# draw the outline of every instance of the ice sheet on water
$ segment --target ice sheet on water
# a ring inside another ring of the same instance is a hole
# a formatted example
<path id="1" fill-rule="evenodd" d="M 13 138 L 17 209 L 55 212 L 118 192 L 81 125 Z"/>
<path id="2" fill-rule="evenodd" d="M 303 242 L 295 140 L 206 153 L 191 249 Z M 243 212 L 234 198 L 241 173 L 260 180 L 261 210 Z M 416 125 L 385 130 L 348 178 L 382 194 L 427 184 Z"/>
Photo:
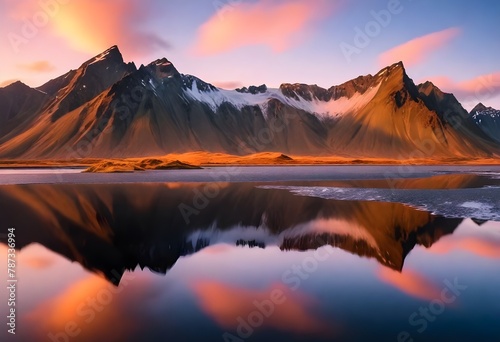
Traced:
<path id="1" fill-rule="evenodd" d="M 402 203 L 413 207 L 447 217 L 466 218 L 474 218 L 495 221 L 500 221 L 500 188 L 494 187 L 463 189 L 425 190 L 356 188 L 324 187 L 290 186 L 262 186 L 262 188 L 287 190 L 298 195 L 316 197 L 327 199 L 354 201 L 373 201 Z"/>

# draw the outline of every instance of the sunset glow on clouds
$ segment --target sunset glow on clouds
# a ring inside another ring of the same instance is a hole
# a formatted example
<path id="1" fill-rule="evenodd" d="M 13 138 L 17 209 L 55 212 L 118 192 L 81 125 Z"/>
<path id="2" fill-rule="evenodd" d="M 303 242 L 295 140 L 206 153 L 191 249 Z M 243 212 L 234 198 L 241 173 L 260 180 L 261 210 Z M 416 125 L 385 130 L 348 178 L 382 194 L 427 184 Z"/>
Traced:
<path id="1" fill-rule="evenodd" d="M 32 330 L 41 330 L 40 336 L 51 334 L 56 337 L 58 333 L 68 331 L 68 323 L 75 334 L 71 341 L 85 341 L 98 340 L 105 330 L 110 340 L 124 340 L 135 329 L 135 322 L 132 316 L 133 307 L 140 307 L 140 299 L 132 296 L 120 300 L 116 297 L 124 296 L 105 280 L 94 275 L 90 275 L 76 282 L 55 296 L 38 305 L 35 309 L 25 314 Z M 108 329 L 115 322 L 121 322 L 122 326 L 118 329 Z M 98 309 L 91 305 L 89 300 L 93 300 L 93 303 L 98 303 Z"/>
<path id="2" fill-rule="evenodd" d="M 454 234 L 446 236 L 441 239 L 429 249 L 429 252 L 440 254 L 447 254 L 454 251 L 464 251 L 483 258 L 500 259 L 500 230 L 489 229 L 486 227 L 479 227 L 472 224 L 472 228 L 467 229 L 465 225 L 457 230 Z"/>
<path id="3" fill-rule="evenodd" d="M 261 0 L 256 3 L 242 3 L 235 5 L 229 3 L 222 8 L 200 27 L 194 50 L 197 53 L 204 55 L 215 54 L 246 46 L 257 45 L 265 45 L 275 52 L 282 52 L 299 44 L 303 41 L 316 22 L 323 17 L 329 6 L 325 1 L 313 1 L 295 0 L 284 2 Z"/>
<path id="4" fill-rule="evenodd" d="M 485 103 L 493 97 L 500 95 L 500 72 L 490 73 L 492 74 L 481 75 L 472 79 L 459 82 L 457 82 L 446 76 L 434 77 L 428 78 L 443 91 L 452 93 L 464 102 L 470 102 L 473 104 L 477 104 L 478 102 L 485 101 Z"/>
<path id="5" fill-rule="evenodd" d="M 54 23 L 54 27 L 58 35 L 62 36 L 74 47 L 83 51 L 93 53 L 104 50 L 113 45 L 119 45 L 123 51 L 132 55 L 139 55 L 150 50 L 154 50 L 158 47 L 168 48 L 168 43 L 161 37 L 153 33 L 144 33 L 134 24 L 146 17 L 145 7 L 142 3 L 116 0 L 95 2 L 73 1 L 61 8 L 61 15 L 58 15 Z"/>
<path id="6" fill-rule="evenodd" d="M 401 12 L 392 16 L 376 35 L 370 35 L 366 47 L 362 48 L 351 63 L 347 61 L 341 49 L 342 43 L 355 45 L 356 32 L 375 22 L 372 14 L 387 10 L 387 1 L 303 0 L 226 0 L 217 1 L 195 0 L 187 2 L 183 0 L 105 0 L 5 0 L 0 2 L 0 35 L 3 39 L 0 51 L 0 87 L 18 80 L 35 87 L 78 67 L 87 60 L 114 45 L 118 45 L 125 61 L 146 64 L 163 56 L 171 60 L 180 72 L 193 74 L 208 82 L 227 88 L 265 84 L 269 87 L 279 87 L 283 82 L 315 84 L 326 88 L 340 84 L 359 75 L 374 74 L 383 67 L 402 60 L 410 77 L 427 80 L 434 75 L 442 76 L 438 85 L 445 91 L 457 91 L 457 98 L 461 101 L 470 93 L 480 75 L 495 75 L 498 71 L 497 57 L 500 52 L 500 43 L 496 36 L 500 6 L 473 3 L 462 0 L 437 2 L 425 1 L 401 1 Z M 495 92 L 485 104 L 500 108 L 500 93 Z M 26 24 L 33 25 L 35 19 L 39 22 L 30 30 L 26 30 Z M 12 43 L 12 33 L 22 40 Z M 472 11 L 478 15 L 469 16 Z"/>
<path id="7" fill-rule="evenodd" d="M 48 32 L 57 38 L 61 38 L 73 49 L 94 55 L 114 45 L 119 45 L 122 51 L 132 56 L 139 56 L 161 48 L 170 47 L 166 40 L 155 32 L 146 32 L 141 27 L 141 23 L 151 18 L 148 2 L 112 0 L 102 1 L 89 1 L 79 0 L 65 1 L 47 0 L 43 1 L 33 0 L 21 0 L 16 3 L 12 2 L 12 6 L 9 10 L 10 17 L 21 24 L 20 29 L 15 33 L 23 39 L 30 40 L 32 35 L 34 36 Z M 27 19 L 34 29 L 24 27 Z M 33 30 L 34 34 L 24 34 Z M 16 47 L 23 47 L 25 42 Z"/>
<path id="8" fill-rule="evenodd" d="M 440 294 L 440 289 L 422 275 L 415 271 L 404 269 L 401 273 L 386 267 L 380 267 L 378 274 L 379 279 L 384 282 L 411 296 L 421 299 L 428 300 L 439 298 Z"/>
<path id="9" fill-rule="evenodd" d="M 4 87 L 9 85 L 19 80 L 17 79 L 9 79 L 5 80 L 1 82 L 0 83 L 0 87 Z"/>
<path id="10" fill-rule="evenodd" d="M 262 325 L 264 327 L 304 334 L 321 334 L 331 331 L 332 322 L 325 322 L 315 317 L 307 308 L 313 307 L 312 299 L 300 293 L 294 293 L 284 286 L 280 284 L 275 284 L 267 289 L 262 290 L 256 290 L 237 287 L 233 287 L 223 283 L 212 281 L 199 281 L 193 285 L 193 291 L 197 296 L 201 307 L 209 316 L 221 326 L 228 329 L 236 329 L 239 323 L 237 319 L 240 316 L 245 318 L 257 310 L 255 302 L 261 303 L 264 301 L 268 301 L 273 298 L 272 291 L 279 291 L 280 295 L 280 303 L 273 306 L 272 313 L 264 319 Z"/>
<path id="11" fill-rule="evenodd" d="M 403 61 L 406 66 L 412 66 L 424 62 L 426 58 L 436 50 L 443 48 L 454 38 L 458 36 L 461 31 L 457 28 L 450 28 L 445 30 L 425 35 L 411 40 L 405 43 L 395 47 L 381 54 L 379 58 L 379 65 L 382 67 L 389 65 L 398 61 Z"/>
<path id="12" fill-rule="evenodd" d="M 48 72 L 53 70 L 56 68 L 48 61 L 35 61 L 35 62 L 27 64 L 20 64 L 17 66 L 18 68 L 33 72 Z"/>

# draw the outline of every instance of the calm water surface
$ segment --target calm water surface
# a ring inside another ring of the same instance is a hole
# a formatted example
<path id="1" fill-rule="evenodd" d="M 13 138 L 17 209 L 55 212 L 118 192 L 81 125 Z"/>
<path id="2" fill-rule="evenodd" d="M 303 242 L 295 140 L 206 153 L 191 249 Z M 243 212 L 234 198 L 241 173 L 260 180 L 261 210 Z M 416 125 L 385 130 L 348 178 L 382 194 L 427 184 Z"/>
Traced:
<path id="1" fill-rule="evenodd" d="M 396 167 L 341 167 L 226 168 L 117 175 L 93 175 L 70 172 L 31 172 L 0 171 L 0 231 L 6 235 L 8 227 L 15 227 L 17 271 L 16 336 L 8 336 L 6 324 L 1 331 L 3 341 L 412 341 L 499 341 L 500 333 L 500 167 L 420 167 L 406 170 Z M 0 309 L 3 317 L 8 316 L 7 293 L 3 288 Z M 6 236 L 0 234 L 2 260 L 7 260 Z M 1 262 L 0 274 L 7 274 L 6 262 Z"/>

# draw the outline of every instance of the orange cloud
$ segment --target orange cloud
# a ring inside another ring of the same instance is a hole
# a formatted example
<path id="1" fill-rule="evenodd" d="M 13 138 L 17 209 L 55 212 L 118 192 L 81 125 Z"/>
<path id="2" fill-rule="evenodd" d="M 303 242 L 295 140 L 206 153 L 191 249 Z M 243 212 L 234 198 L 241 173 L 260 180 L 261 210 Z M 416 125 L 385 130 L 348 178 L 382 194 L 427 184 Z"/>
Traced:
<path id="1" fill-rule="evenodd" d="M 44 269 L 50 267 L 54 262 L 54 260 L 50 258 L 46 257 L 39 257 L 31 256 L 33 257 L 23 258 L 22 263 L 23 266 L 29 267 L 33 269 Z"/>
<path id="2" fill-rule="evenodd" d="M 255 3 L 245 3 L 233 4 L 229 3 L 224 6 L 206 22 L 200 27 L 194 47 L 195 53 L 202 55 L 211 55 L 228 51 L 247 46 L 263 45 L 269 47 L 275 52 L 282 52 L 298 44 L 307 37 L 307 32 L 331 9 L 331 4 L 323 0 L 308 1 L 302 0 L 294 0 L 283 2 L 279 2 L 275 0 L 261 0 Z"/>
<path id="3" fill-rule="evenodd" d="M 19 80 L 17 79 L 10 79 L 0 82 L 0 88 L 5 87 Z"/>
<path id="4" fill-rule="evenodd" d="M 440 289 L 419 273 L 406 269 L 400 273 L 386 267 L 380 267 L 378 274 L 379 279 L 386 283 L 411 296 L 422 299 L 430 300 L 440 298 Z"/>
<path id="5" fill-rule="evenodd" d="M 445 92 L 450 92 L 465 102 L 472 102 L 476 104 L 481 101 L 484 101 L 494 97 L 500 95 L 500 71 L 493 73 L 482 75 L 472 79 L 460 82 L 457 82 L 445 76 L 435 76 L 428 79 Z"/>
<path id="6" fill-rule="evenodd" d="M 148 20 L 151 13 L 149 13 L 147 1 L 132 1 L 110 0 L 105 1 L 93 0 L 73 0 L 60 4 L 56 1 L 57 7 L 52 8 L 46 25 L 51 28 L 55 34 L 66 40 L 74 49 L 92 54 L 96 54 L 103 51 L 113 45 L 118 45 L 123 52 L 135 56 L 150 52 L 157 48 L 168 48 L 167 42 L 155 34 L 145 32 L 141 26 Z M 40 13 L 43 9 L 38 0 L 22 0 L 11 10 L 11 18 L 31 18 L 36 13 Z"/>
<path id="7" fill-rule="evenodd" d="M 129 283 L 120 285 L 130 287 L 125 290 L 115 287 L 105 280 L 95 275 L 91 274 L 75 282 L 55 296 L 41 303 L 24 315 L 34 333 L 43 334 L 38 336 L 47 336 L 48 333 L 56 335 L 69 329 L 77 335 L 69 339 L 76 342 L 85 341 L 97 341 L 105 335 L 110 340 L 126 340 L 131 334 L 136 332 L 138 328 L 136 323 L 137 317 L 134 312 L 134 308 L 140 307 L 147 296 L 144 290 L 145 283 L 140 279 L 134 280 Z M 120 329 L 109 329 L 120 321 Z"/>
<path id="8" fill-rule="evenodd" d="M 500 259 L 500 241 L 491 240 L 484 237 L 476 237 L 470 236 L 468 237 L 464 237 L 448 238 L 441 241 L 432 247 L 429 251 L 440 254 L 445 254 L 455 250 L 463 250 L 481 257 L 495 259 Z"/>
<path id="9" fill-rule="evenodd" d="M 48 72 L 53 70 L 56 68 L 48 61 L 43 60 L 45 61 L 37 61 L 32 63 L 24 64 L 18 64 L 17 66 L 18 68 L 23 69 L 30 72 Z"/>
<path id="10" fill-rule="evenodd" d="M 425 60 L 426 57 L 436 50 L 442 48 L 461 32 L 458 28 L 450 28 L 445 30 L 436 32 L 420 37 L 411 40 L 401 45 L 395 47 L 383 53 L 379 57 L 379 61 L 380 65 L 385 66 L 390 65 L 398 61 L 402 61 L 406 66 L 410 66 L 418 64 Z"/>
<path id="11" fill-rule="evenodd" d="M 197 296 L 201 307 L 215 321 L 224 328 L 237 330 L 239 322 L 236 320 L 240 317 L 247 322 L 249 316 L 254 312 L 258 312 L 257 308 L 254 303 L 255 301 L 259 303 L 270 300 L 273 291 L 280 291 L 284 296 L 281 303 L 275 305 L 272 313 L 263 319 L 262 326 L 297 333 L 323 334 L 328 333 L 332 333 L 332 324 L 325 322 L 311 314 L 308 309 L 313 301 L 304 295 L 293 293 L 286 287 L 278 284 L 274 284 L 269 288 L 262 291 L 253 290 L 235 287 L 213 281 L 199 281 L 192 285 L 193 291 Z"/>

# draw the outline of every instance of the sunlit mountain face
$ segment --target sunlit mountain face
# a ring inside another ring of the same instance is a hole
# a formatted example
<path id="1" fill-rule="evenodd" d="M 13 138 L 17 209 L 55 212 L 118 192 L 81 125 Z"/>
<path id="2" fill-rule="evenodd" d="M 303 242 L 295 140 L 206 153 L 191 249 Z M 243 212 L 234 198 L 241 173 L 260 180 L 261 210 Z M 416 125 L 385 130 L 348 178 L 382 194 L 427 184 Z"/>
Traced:
<path id="1" fill-rule="evenodd" d="M 387 342 L 500 342 L 500 73 L 499 62 L 500 3 L 494 1 L 330 0 L 0 0 L 0 276 L 1 342 Z"/>
<path id="2" fill-rule="evenodd" d="M 0 186 L 0 215 L 3 225 L 16 227 L 16 243 L 23 294 L 19 304 L 23 312 L 20 320 L 32 328 L 21 333 L 23 337 L 36 341 L 67 336 L 67 321 L 76 322 L 75 342 L 107 336 L 113 341 L 132 341 L 143 335 L 154 341 L 166 336 L 180 340 L 204 339 L 209 341 L 243 339 L 274 340 L 286 337 L 294 341 L 328 341 L 334 339 L 355 341 L 372 336 L 385 340 L 407 335 L 436 342 L 447 336 L 471 336 L 480 332 L 489 338 L 498 334 L 492 320 L 500 308 L 495 304 L 500 244 L 499 205 L 497 192 L 499 180 L 484 174 L 442 174 L 427 178 L 294 181 L 187 183 L 33 184 Z M 472 319 L 463 310 L 483 313 L 487 319 L 472 332 L 454 324 L 458 321 L 466 326 Z M 422 316 L 418 308 L 430 306 L 438 319 L 437 323 Z M 108 325 L 126 321 L 124 328 L 110 332 Z M 480 281 L 482 272 L 490 274 L 490 281 Z M 414 202 L 404 199 L 409 192 Z M 457 330 L 450 335 L 451 323 Z M 32 292 L 36 283 L 40 291 Z M 198 330 L 188 329 L 197 324 Z"/>
<path id="3" fill-rule="evenodd" d="M 192 75 L 180 73 L 168 59 L 162 58 L 137 68 L 134 63 L 125 63 L 116 45 L 85 62 L 79 67 L 36 88 L 31 88 L 19 82 L 0 89 L 0 106 L 8 111 L 0 115 L 0 159 L 57 159 L 143 157 L 199 151 L 245 155 L 261 152 L 276 152 L 305 156 L 328 156 L 398 160 L 425 159 L 440 161 L 457 158 L 466 160 L 497 157 L 500 151 L 494 132 L 466 111 L 453 94 L 445 93 L 430 81 L 418 85 L 409 77 L 402 61 L 385 67 L 374 74 L 365 75 L 328 88 L 296 83 L 283 83 L 277 88 L 269 88 L 265 85 L 226 90 L 219 88 Z"/>

